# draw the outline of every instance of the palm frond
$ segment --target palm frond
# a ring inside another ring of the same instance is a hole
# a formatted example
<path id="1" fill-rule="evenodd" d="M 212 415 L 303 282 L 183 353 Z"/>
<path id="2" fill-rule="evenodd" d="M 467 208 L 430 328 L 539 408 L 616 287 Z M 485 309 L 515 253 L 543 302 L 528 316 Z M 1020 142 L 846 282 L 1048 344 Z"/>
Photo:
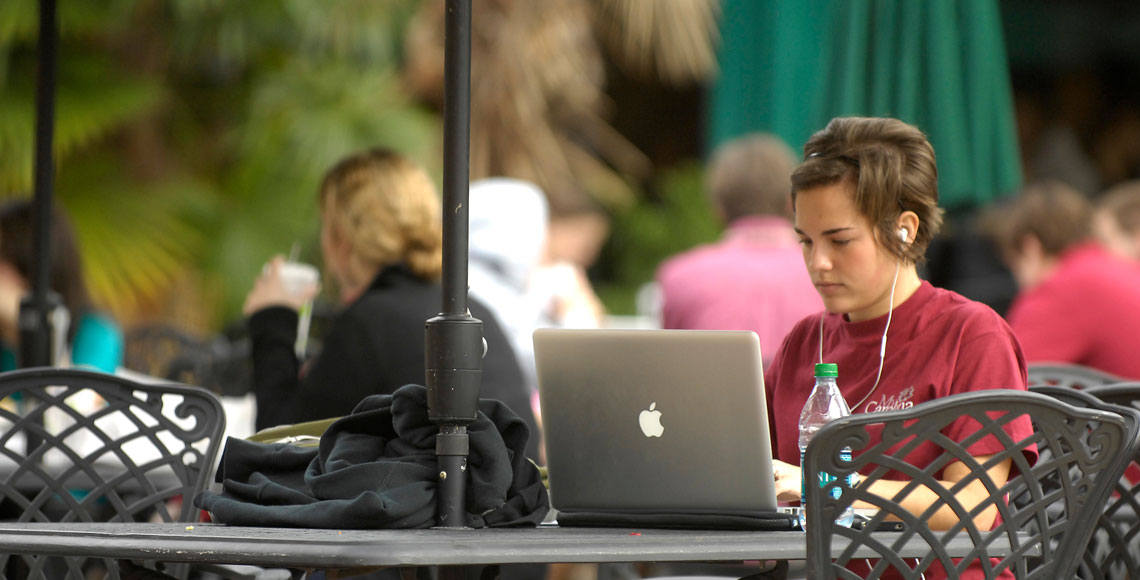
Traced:
<path id="1" fill-rule="evenodd" d="M 67 38 L 82 34 L 95 33 L 106 29 L 124 21 L 124 17 L 139 0 L 103 0 L 99 2 L 60 2 L 57 6 L 61 38 Z M 33 44 L 38 35 L 39 19 L 39 2 L 35 0 L 4 0 L 0 5 L 0 46 L 18 43 Z"/>
<path id="2" fill-rule="evenodd" d="M 228 315 L 234 315 L 261 264 L 276 253 L 286 253 L 295 241 L 310 250 L 316 250 L 317 214 L 316 195 L 321 175 L 347 153 L 382 145 L 398 150 L 430 166 L 438 164 L 438 118 L 413 103 L 404 93 L 395 72 L 372 70 L 351 62 L 297 56 L 279 69 L 260 76 L 251 91 L 246 120 L 233 132 L 235 169 L 223 182 L 228 203 L 213 239 L 220 240 L 208 266 L 225 277 L 224 298 Z"/>
<path id="3" fill-rule="evenodd" d="M 0 4 L 0 45 L 6 45 L 21 41 L 32 41 L 35 37 L 37 28 L 38 4 L 35 0 L 10 0 Z"/>
<path id="4" fill-rule="evenodd" d="M 581 205 L 592 198 L 620 204 L 629 204 L 636 194 L 629 182 L 647 179 L 650 168 L 646 157 L 608 124 L 604 61 L 592 27 L 592 7 L 581 0 L 548 0 L 540 3 L 518 0 L 478 3 L 473 14 L 471 93 L 471 177 L 508 176 L 535 181 L 546 193 L 554 213 Z M 406 81 L 416 94 L 433 103 L 442 103 L 443 9 L 439 3 L 425 3 L 422 12 L 414 19 L 407 37 Z"/>
<path id="5" fill-rule="evenodd" d="M 682 85 L 709 80 L 716 72 L 716 46 L 719 41 L 718 20 L 720 13 L 720 0 L 679 0 L 657 1 L 633 0 L 595 0 L 598 10 L 598 25 L 605 43 L 617 61 L 633 74 L 644 77 L 657 78 L 668 84 Z"/>
<path id="6" fill-rule="evenodd" d="M 349 60 L 358 64 L 395 63 L 400 55 L 402 36 L 401 32 L 419 4 L 419 0 L 390 0 L 380 3 L 370 0 L 342 0 L 316 3 L 309 0 L 290 0 L 284 4 L 300 35 L 298 42 L 302 51 L 311 54 L 323 54 L 339 60 Z"/>
<path id="7" fill-rule="evenodd" d="M 75 151 L 145 113 L 161 99 L 162 91 L 154 80 L 131 77 L 117 72 L 96 55 L 69 54 L 67 59 L 60 62 L 59 81 L 56 96 L 55 132 L 52 151 L 59 164 Z M 22 78 L 20 82 L 12 82 L 0 95 L 0 191 L 17 192 L 31 189 L 35 140 L 34 84 L 30 78 Z"/>
<path id="8" fill-rule="evenodd" d="M 398 58 L 402 40 L 402 31 L 420 0 L 389 0 L 382 2 L 367 0 L 341 0 L 322 2 L 306 0 L 248 0 L 241 2 L 221 2 L 214 0 L 176 0 L 170 3 L 172 18 L 177 24 L 173 31 L 172 45 L 176 63 L 183 67 L 206 66 L 215 74 L 238 75 L 248 68 L 302 54 L 317 55 L 364 64 L 392 64 Z"/>
<path id="9" fill-rule="evenodd" d="M 221 299 L 226 306 L 215 314 L 235 315 L 250 280 L 265 259 L 299 239 L 315 250 L 315 182 L 328 166 L 348 151 L 385 143 L 432 166 L 438 166 L 438 117 L 404 96 L 395 75 L 405 22 L 421 0 L 332 0 L 318 3 L 295 0 L 173 0 L 158 3 L 133 0 L 60 3 L 61 46 L 55 146 L 58 198 L 72 214 L 80 235 L 92 290 L 99 302 L 124 319 L 153 314 L 170 300 L 171 287 L 195 300 Z M 34 109 L 34 47 L 38 16 L 36 0 L 0 0 L 0 191 L 0 195 L 25 195 L 31 187 Z M 205 294 L 177 286 L 204 280 Z M 124 57 L 144 45 L 147 58 Z"/>
<path id="10" fill-rule="evenodd" d="M 264 59 L 289 51 L 296 41 L 296 32 L 291 26 L 283 25 L 288 19 L 284 4 L 276 0 L 247 0 L 240 2 L 228 2 L 216 0 L 172 0 L 168 5 L 172 26 L 169 40 L 173 66 L 178 69 L 193 70 L 230 82 L 236 81 L 245 69 L 255 66 Z"/>
<path id="11" fill-rule="evenodd" d="M 206 241 L 202 233 L 183 217 L 189 203 L 210 203 L 217 195 L 210 186 L 190 179 L 171 179 L 155 184 L 141 183 L 129 178 L 112 156 L 99 151 L 75 156 L 60 173 L 56 188 L 58 203 L 67 210 L 74 224 L 84 263 L 84 269 L 93 300 L 126 324 L 152 313 L 155 304 L 168 294 L 189 268 L 198 262 Z"/>
<path id="12" fill-rule="evenodd" d="M 279 167 L 317 177 L 344 155 L 365 147 L 387 145 L 416 157 L 425 156 L 435 143 L 429 136 L 435 127 L 434 118 L 417 107 L 404 95 L 394 72 L 367 68 L 340 61 L 313 61 L 297 59 L 279 71 L 261 78 L 251 97 L 248 121 L 241 130 L 254 141 L 242 143 L 241 152 L 245 159 L 266 159 Z M 272 157 L 265 155 L 267 145 Z"/>

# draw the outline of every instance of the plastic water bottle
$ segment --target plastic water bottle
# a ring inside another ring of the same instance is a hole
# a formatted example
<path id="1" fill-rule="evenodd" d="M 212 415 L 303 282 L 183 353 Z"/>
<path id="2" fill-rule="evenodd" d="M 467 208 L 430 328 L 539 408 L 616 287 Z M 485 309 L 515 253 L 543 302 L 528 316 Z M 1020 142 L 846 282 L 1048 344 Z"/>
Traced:
<path id="1" fill-rule="evenodd" d="M 823 425 L 834 419 L 849 415 L 850 411 L 837 383 L 837 365 L 833 363 L 821 363 L 815 365 L 815 385 L 801 413 L 799 425 L 799 437 L 798 442 L 802 467 L 805 451 L 810 441 Z M 801 528 L 806 530 L 806 493 L 809 480 L 815 480 L 815 476 L 804 473 L 802 478 L 801 505 L 799 520 Z M 839 525 L 851 527 L 854 517 L 854 510 L 849 506 L 836 521 Z M 822 487 L 837 478 L 821 471 L 818 475 L 818 484 Z M 847 460 L 851 460 L 851 449 L 842 450 L 841 455 Z M 854 487 L 854 475 L 848 475 L 846 484 Z M 842 492 L 840 488 L 835 488 L 832 493 L 837 500 Z"/>

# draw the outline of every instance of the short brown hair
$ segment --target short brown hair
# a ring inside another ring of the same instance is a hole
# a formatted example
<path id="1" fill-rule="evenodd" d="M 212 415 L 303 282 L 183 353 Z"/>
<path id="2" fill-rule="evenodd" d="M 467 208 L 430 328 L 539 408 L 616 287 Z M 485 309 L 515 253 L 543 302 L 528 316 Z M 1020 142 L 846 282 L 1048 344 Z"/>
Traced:
<path id="1" fill-rule="evenodd" d="M 739 218 L 751 215 L 774 215 L 788 217 L 791 186 L 790 178 L 796 164 L 795 156 L 791 148 L 777 136 L 761 133 L 755 133 L 728 142 L 717 148 L 711 159 L 706 179 L 706 189 L 711 200 L 721 211 L 726 221 L 730 223 Z"/>
<path id="2" fill-rule="evenodd" d="M 1113 219 L 1121 230 L 1129 234 L 1140 232 L 1140 180 L 1133 180 L 1116 185 L 1105 192 L 1098 202 L 1098 207 Z"/>
<path id="3" fill-rule="evenodd" d="M 410 160 L 390 150 L 378 148 L 353 155 L 337 163 L 325 176 L 319 190 L 320 205 L 328 223 L 351 247 L 350 267 L 355 276 L 373 276 L 380 268 L 402 262 L 421 278 L 432 280 L 440 277 L 442 266 L 442 228 L 439 196 L 434 184 L 424 169 Z"/>
<path id="4" fill-rule="evenodd" d="M 882 245 L 897 256 L 919 263 L 925 260 L 925 251 L 934 237 L 941 230 L 943 210 L 938 207 L 937 170 L 934 151 L 924 133 L 914 126 L 892 118 L 841 117 L 833 119 L 824 129 L 814 134 L 804 146 L 804 162 L 791 174 L 793 204 L 797 192 L 847 181 L 853 185 L 856 208 L 873 223 Z M 898 218 L 905 211 L 914 212 L 920 220 L 912 243 L 904 243 L 894 234 Z"/>
<path id="5" fill-rule="evenodd" d="M 1028 184 L 1014 197 L 1001 204 L 992 206 L 983 213 L 980 228 L 986 236 L 992 239 L 1004 256 L 1016 256 L 1020 251 L 1022 241 L 1030 235 L 1038 239 L 1046 255 L 1057 256 L 1076 244 L 1086 241 L 1091 237 L 1092 211 L 1091 204 L 1085 196 L 1072 187 L 1060 181 L 1051 180 Z"/>

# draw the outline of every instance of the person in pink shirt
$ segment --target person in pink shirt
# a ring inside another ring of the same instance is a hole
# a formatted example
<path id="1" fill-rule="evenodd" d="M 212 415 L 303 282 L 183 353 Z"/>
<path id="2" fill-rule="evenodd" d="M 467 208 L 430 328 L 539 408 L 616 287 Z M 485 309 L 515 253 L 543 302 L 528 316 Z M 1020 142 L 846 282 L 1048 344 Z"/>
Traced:
<path id="1" fill-rule="evenodd" d="M 796 237 L 790 221 L 790 175 L 796 163 L 791 149 L 777 137 L 765 134 L 753 134 L 722 145 L 713 156 L 707 176 L 707 192 L 714 208 L 728 226 L 722 240 L 690 250 L 669 259 L 660 266 L 656 275 L 662 299 L 662 327 L 676 329 L 719 329 L 756 331 L 760 339 L 762 355 L 768 363 L 789 330 L 803 316 L 820 310 L 822 305 L 803 266 Z"/>
<path id="2" fill-rule="evenodd" d="M 1084 196 L 1063 183 L 1053 181 L 1029 185 L 1006 204 L 991 209 L 984 220 L 985 229 L 997 244 L 1020 289 L 1006 316 L 1029 362 L 1057 362 L 1078 364 L 1130 379 L 1140 379 L 1140 335 L 1135 330 L 1140 327 L 1140 269 L 1134 261 L 1112 252 L 1092 238 L 1093 208 Z"/>

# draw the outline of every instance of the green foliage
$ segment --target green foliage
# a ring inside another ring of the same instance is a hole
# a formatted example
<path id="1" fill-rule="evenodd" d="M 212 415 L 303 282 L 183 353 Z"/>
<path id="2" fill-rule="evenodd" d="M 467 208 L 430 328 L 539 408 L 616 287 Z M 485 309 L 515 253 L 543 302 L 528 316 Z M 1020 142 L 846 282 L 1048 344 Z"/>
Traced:
<path id="1" fill-rule="evenodd" d="M 191 201 L 211 199 L 212 193 L 208 185 L 172 178 L 141 188 L 126 176 L 118 158 L 96 151 L 79 154 L 68 163 L 68 170 L 61 173 L 59 182 L 60 202 L 68 209 L 74 223 L 90 289 L 111 311 L 123 311 L 133 306 L 132 301 L 157 299 L 178 280 L 186 265 L 200 253 L 205 241 L 203 235 L 182 217 Z"/>
<path id="2" fill-rule="evenodd" d="M 118 70 L 102 55 L 80 51 L 79 47 L 69 45 L 66 59 L 60 62 L 57 82 L 59 86 L 55 99 L 55 127 L 52 151 L 58 166 L 78 149 L 89 147 L 112 130 L 138 117 L 140 113 L 151 110 L 162 98 L 163 89 L 155 80 L 130 75 Z M 35 70 L 25 57 L 16 67 L 22 74 L 12 76 L 0 96 L 0 191 L 30 192 L 33 186 L 35 107 Z"/>
<path id="3" fill-rule="evenodd" d="M 161 80 L 143 75 L 124 66 L 111 48 L 105 31 L 119 29 L 133 1 L 107 0 L 99 2 L 59 3 L 60 30 L 54 111 L 53 159 L 57 172 L 53 188 L 57 203 L 72 216 L 95 301 L 119 313 L 129 309 L 140 300 L 151 297 L 183 269 L 195 246 L 193 233 L 179 226 L 174 199 L 129 176 L 124 156 L 111 153 L 113 146 L 106 146 L 116 131 L 153 111 L 166 97 Z M 36 110 L 38 3 L 33 0 L 11 0 L 0 5 L 0 197 L 29 196 L 33 187 Z"/>
<path id="4" fill-rule="evenodd" d="M 57 12 L 61 37 L 66 38 L 92 34 L 122 24 L 137 0 L 90 0 L 81 2 L 57 2 Z M 39 25 L 39 0 L 4 0 L 0 5 L 0 46 L 19 44 L 34 45 L 37 38 Z"/>
<path id="5" fill-rule="evenodd" d="M 699 164 L 691 163 L 665 172 L 660 179 L 659 196 L 655 198 L 645 197 L 629 209 L 615 216 L 611 235 L 600 257 L 598 268 L 603 280 L 597 284 L 596 290 L 610 314 L 627 315 L 636 313 L 636 294 L 641 285 L 652 281 L 659 264 L 670 256 L 704 243 L 708 243 L 718 239 L 723 227 L 713 213 L 703 192 L 703 170 Z"/>
<path id="6" fill-rule="evenodd" d="M 300 243 L 306 260 L 317 261 L 318 209 L 315 202 L 320 177 L 337 160 L 351 152 L 374 146 L 389 146 L 429 165 L 437 163 L 438 120 L 404 95 L 395 73 L 400 34 L 412 2 L 378 4 L 347 1 L 327 4 L 305 2 L 255 3 L 251 10 L 216 7 L 223 12 L 194 12 L 190 16 L 195 22 L 211 22 L 232 33 L 227 41 L 218 44 L 217 60 L 240 72 L 239 82 L 225 84 L 244 88 L 242 99 L 234 104 L 243 110 L 223 136 L 224 155 L 233 161 L 218 181 L 226 202 L 218 220 L 208 226 L 212 243 L 203 259 L 214 285 L 223 290 L 222 319 L 227 320 L 241 316 L 238 307 L 263 261 Z M 201 57 L 203 48 L 191 42 L 182 46 Z M 277 26 L 267 27 L 264 22 L 275 19 Z"/>
<path id="7" fill-rule="evenodd" d="M 240 305 L 263 261 L 300 243 L 303 259 L 319 264 L 317 189 L 320 176 L 333 162 L 352 151 L 375 146 L 391 146 L 438 172 L 441 130 L 439 118 L 404 94 L 398 79 L 407 24 L 422 0 L 244 0 L 237 2 L 221 0 L 89 0 L 59 3 L 61 36 L 55 137 L 56 195 L 75 222 L 93 295 L 126 322 L 186 280 L 203 280 L 205 296 L 218 299 L 203 312 L 205 328 L 216 330 L 240 316 Z M 651 280 L 659 262 L 670 255 L 718 237 L 720 230 L 701 192 L 701 169 L 695 165 L 668 171 L 655 189 L 660 194 L 616 215 L 611 240 L 602 257 L 600 294 L 614 313 L 632 313 L 636 287 Z M 37 0 L 0 0 L 0 196 L 28 195 L 32 187 L 37 18 Z"/>
<path id="8" fill-rule="evenodd" d="M 220 299 L 203 314 L 215 329 L 236 316 L 253 277 L 267 258 L 301 241 L 307 259 L 316 261 L 316 187 L 322 171 L 347 152 L 377 145 L 390 145 L 433 167 L 438 165 L 439 120 L 404 96 L 396 79 L 404 30 L 419 0 L 313 2 L 306 0 L 174 0 L 159 3 L 136 0 L 97 0 L 59 4 L 60 40 L 54 147 L 57 198 L 74 220 L 94 297 L 121 317 L 131 318 L 194 270 L 204 275 L 207 293 Z M 29 195 L 33 185 L 36 55 L 39 4 L 34 0 L 0 0 L 0 196 Z"/>

